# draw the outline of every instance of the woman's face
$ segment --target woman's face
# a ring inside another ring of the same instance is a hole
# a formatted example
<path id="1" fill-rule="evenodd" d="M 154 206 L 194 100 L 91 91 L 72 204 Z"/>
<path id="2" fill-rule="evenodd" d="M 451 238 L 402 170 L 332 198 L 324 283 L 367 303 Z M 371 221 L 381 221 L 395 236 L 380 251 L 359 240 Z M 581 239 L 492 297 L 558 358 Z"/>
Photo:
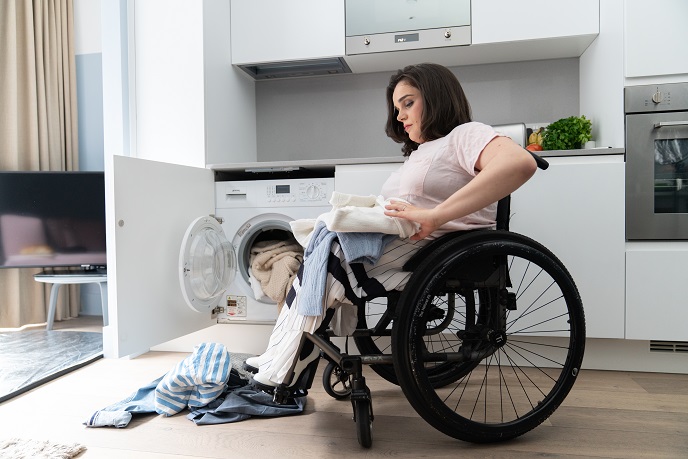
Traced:
<path id="1" fill-rule="evenodd" d="M 419 144 L 425 142 L 421 135 L 421 122 L 423 111 L 423 100 L 420 91 L 406 81 L 400 81 L 396 86 L 392 95 L 394 107 L 397 109 L 397 120 L 402 123 L 405 131 L 411 140 Z"/>

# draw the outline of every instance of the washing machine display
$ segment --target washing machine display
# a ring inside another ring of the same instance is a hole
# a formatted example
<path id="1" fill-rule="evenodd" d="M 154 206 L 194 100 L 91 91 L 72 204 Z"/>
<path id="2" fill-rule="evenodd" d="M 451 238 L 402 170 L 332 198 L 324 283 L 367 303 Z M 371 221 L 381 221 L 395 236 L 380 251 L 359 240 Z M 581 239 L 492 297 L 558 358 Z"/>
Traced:
<path id="1" fill-rule="evenodd" d="M 224 310 L 218 315 L 218 323 L 274 323 L 278 312 L 276 301 L 266 297 L 257 297 L 255 288 L 251 286 L 250 268 L 251 250 L 259 243 L 265 241 L 286 241 L 291 240 L 295 243 L 289 222 L 300 219 L 311 219 L 331 209 L 329 201 L 334 189 L 334 178 L 319 178 L 315 179 L 263 180 L 216 182 L 216 216 L 223 221 L 222 227 L 226 237 L 233 245 L 236 256 L 236 276 L 225 292 L 219 304 Z"/>

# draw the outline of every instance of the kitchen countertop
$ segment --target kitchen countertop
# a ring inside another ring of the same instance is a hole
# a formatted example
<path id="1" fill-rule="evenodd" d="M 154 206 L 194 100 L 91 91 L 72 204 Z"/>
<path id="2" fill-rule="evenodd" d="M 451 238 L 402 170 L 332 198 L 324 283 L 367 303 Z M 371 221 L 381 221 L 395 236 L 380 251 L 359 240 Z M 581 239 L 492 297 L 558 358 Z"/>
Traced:
<path id="1" fill-rule="evenodd" d="M 396 163 L 401 163 L 406 159 L 402 156 L 387 157 L 352 158 L 336 159 L 308 160 L 270 161 L 260 162 L 211 164 L 206 167 L 219 172 L 252 172 L 256 173 L 267 172 L 288 172 L 300 169 L 321 170 L 333 169 L 335 166 L 342 165 L 371 164 Z M 603 147 L 601 148 L 570 150 L 555 150 L 538 152 L 539 156 L 546 157 L 584 156 L 624 154 L 625 148 L 620 148 Z"/>
<path id="2" fill-rule="evenodd" d="M 295 168 L 322 169 L 326 169 L 333 168 L 338 165 L 369 164 L 392 163 L 399 163 L 404 162 L 404 156 L 396 156 L 392 157 L 349 158 L 337 159 L 307 160 L 271 161 L 260 162 L 240 163 L 211 164 L 206 167 L 216 171 L 234 171 L 257 172 L 275 172 L 295 170 Z"/>
<path id="3" fill-rule="evenodd" d="M 625 148 L 600 147 L 598 148 L 570 150 L 554 150 L 537 152 L 540 156 L 545 157 L 579 156 L 611 155 L 620 154 L 625 154 Z"/>

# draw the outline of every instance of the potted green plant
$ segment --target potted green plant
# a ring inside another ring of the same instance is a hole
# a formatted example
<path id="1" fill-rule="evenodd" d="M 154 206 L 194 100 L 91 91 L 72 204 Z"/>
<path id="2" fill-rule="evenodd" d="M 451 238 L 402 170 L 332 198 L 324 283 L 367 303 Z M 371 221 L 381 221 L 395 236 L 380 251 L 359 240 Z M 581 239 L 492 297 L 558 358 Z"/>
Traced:
<path id="1" fill-rule="evenodd" d="M 544 150 L 560 150 L 581 149 L 585 143 L 591 140 L 591 121 L 583 115 L 581 116 L 572 116 L 567 118 L 563 118 L 548 125 L 544 130 L 543 137 L 542 146 Z"/>

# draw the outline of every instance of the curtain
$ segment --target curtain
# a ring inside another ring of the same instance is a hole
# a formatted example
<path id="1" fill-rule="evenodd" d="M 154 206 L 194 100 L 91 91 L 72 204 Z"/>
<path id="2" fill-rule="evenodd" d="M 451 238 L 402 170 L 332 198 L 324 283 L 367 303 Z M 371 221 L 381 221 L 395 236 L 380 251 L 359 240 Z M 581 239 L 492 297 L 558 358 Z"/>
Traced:
<path id="1" fill-rule="evenodd" d="M 0 0 L 0 170 L 78 170 L 78 154 L 76 76 L 74 49 L 73 7 L 72 0 Z M 41 269 L 0 269 L 0 328 L 13 328 L 46 321 L 50 285 L 36 282 L 32 278 Z M 79 286 L 63 286 L 60 291 L 55 319 L 60 320 L 79 315 Z"/>

